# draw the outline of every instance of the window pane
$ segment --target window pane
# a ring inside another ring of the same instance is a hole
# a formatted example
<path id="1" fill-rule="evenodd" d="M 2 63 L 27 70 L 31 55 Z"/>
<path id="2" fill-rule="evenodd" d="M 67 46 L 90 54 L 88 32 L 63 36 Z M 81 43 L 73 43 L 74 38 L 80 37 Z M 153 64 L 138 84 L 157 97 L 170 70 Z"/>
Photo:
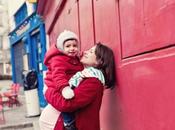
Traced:
<path id="1" fill-rule="evenodd" d="M 23 4 L 22 6 L 17 12 L 14 16 L 15 17 L 15 21 L 16 25 L 20 24 L 27 16 L 27 8 L 26 4 Z"/>

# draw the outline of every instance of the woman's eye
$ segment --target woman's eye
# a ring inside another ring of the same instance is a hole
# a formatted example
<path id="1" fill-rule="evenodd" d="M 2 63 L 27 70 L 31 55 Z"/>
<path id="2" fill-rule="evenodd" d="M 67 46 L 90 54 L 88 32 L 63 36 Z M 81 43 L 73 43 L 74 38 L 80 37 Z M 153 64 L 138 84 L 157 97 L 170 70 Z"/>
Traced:
<path id="1" fill-rule="evenodd" d="M 94 53 L 94 51 L 92 50 L 90 50 L 90 53 Z"/>

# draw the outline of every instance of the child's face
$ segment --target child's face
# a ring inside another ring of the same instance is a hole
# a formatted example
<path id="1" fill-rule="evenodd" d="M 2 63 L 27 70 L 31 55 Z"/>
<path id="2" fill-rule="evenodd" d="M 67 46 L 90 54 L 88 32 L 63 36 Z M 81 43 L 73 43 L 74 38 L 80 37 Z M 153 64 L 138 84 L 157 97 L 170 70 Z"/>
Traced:
<path id="1" fill-rule="evenodd" d="M 78 44 L 76 40 L 69 40 L 65 42 L 63 46 L 64 52 L 66 54 L 69 56 L 77 56 L 78 52 Z"/>

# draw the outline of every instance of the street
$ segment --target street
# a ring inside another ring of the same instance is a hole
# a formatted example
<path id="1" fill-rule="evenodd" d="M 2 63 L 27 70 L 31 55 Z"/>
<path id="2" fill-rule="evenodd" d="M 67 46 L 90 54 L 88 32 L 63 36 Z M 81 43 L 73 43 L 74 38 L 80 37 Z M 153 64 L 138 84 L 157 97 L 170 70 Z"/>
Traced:
<path id="1" fill-rule="evenodd" d="M 38 121 L 39 117 L 35 117 L 29 118 L 26 117 L 26 112 L 27 114 L 26 108 L 25 95 L 21 93 L 18 97 L 21 104 L 20 106 L 13 105 L 12 107 L 9 107 L 5 105 L 4 108 L 5 122 L 4 124 L 0 124 L 0 130 L 39 130 L 39 128 Z M 7 88 L 11 86 L 12 81 L 6 80 L 0 80 L 0 88 L 2 89 L 3 87 L 7 87 Z"/>

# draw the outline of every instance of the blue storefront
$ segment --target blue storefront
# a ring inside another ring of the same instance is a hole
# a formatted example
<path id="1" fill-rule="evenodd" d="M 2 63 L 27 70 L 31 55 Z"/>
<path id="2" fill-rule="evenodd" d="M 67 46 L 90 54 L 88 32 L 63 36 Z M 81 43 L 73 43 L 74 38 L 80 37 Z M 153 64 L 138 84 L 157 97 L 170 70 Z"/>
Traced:
<path id="1" fill-rule="evenodd" d="M 9 35 L 11 50 L 11 56 L 12 70 L 13 76 L 12 74 L 13 82 L 22 84 L 23 86 L 23 72 L 29 70 L 34 70 L 37 72 L 38 84 L 38 92 L 40 104 L 40 107 L 44 107 L 46 104 L 46 102 L 44 98 L 42 90 L 43 90 L 43 73 L 46 69 L 46 68 L 43 63 L 44 56 L 46 51 L 46 42 L 45 27 L 43 21 L 40 16 L 35 13 L 33 13 L 22 21 L 21 23 L 17 25 L 15 29 L 11 32 L 10 31 Z"/>

